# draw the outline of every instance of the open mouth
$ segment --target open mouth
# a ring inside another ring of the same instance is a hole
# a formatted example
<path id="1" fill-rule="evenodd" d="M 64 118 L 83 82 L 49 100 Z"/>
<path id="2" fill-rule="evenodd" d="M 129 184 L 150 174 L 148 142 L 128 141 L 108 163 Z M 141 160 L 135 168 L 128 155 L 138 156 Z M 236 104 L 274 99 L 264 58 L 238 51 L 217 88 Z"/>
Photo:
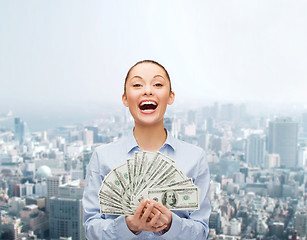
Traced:
<path id="1" fill-rule="evenodd" d="M 156 109 L 158 105 L 155 101 L 142 101 L 139 105 L 140 110 L 143 111 L 152 111 Z"/>

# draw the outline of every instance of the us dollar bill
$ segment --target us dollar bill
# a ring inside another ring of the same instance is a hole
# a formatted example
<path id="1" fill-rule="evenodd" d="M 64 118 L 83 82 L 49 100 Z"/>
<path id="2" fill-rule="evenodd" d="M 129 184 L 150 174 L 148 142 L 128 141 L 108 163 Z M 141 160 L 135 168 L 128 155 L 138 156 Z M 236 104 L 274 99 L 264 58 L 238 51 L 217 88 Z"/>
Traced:
<path id="1" fill-rule="evenodd" d="M 142 191 L 147 188 L 150 188 L 161 175 L 165 174 L 165 172 L 168 172 L 171 165 L 171 163 L 170 163 L 164 159 L 158 159 L 154 169 L 153 170 L 151 175 L 149 176 L 147 176 L 146 180 L 145 180 L 143 185 L 142 188 L 141 187 L 137 193 L 136 191 L 136 194 L 140 192 L 139 191 Z"/>
<path id="2" fill-rule="evenodd" d="M 187 179 L 187 177 L 179 170 L 173 165 L 171 165 L 167 171 L 166 171 L 158 177 L 156 181 L 150 186 L 151 188 L 159 186 L 161 186 L 159 187 L 173 183 L 182 181 Z"/>
<path id="3" fill-rule="evenodd" d="M 124 163 L 110 171 L 104 178 L 98 193 L 101 214 L 109 214 L 132 215 L 138 206 L 141 200 L 145 198 L 151 198 L 165 205 L 172 210 L 194 210 L 199 208 L 199 189 L 193 183 L 192 179 L 185 176 L 183 172 L 176 167 L 174 160 L 159 152 L 148 152 L 135 152 L 133 158 L 128 158 Z"/>
<path id="4" fill-rule="evenodd" d="M 166 185 L 163 187 L 170 187 L 168 188 L 175 187 L 181 187 L 185 186 L 186 187 L 191 187 L 195 186 L 193 182 L 192 178 L 187 178 L 187 179 L 180 181 L 176 182 L 176 181 Z"/>
<path id="5" fill-rule="evenodd" d="M 116 174 L 114 170 L 111 170 L 108 175 L 104 178 L 103 183 L 109 187 L 112 190 L 119 196 L 122 196 L 124 191 L 124 189 L 123 185 L 120 180 L 121 179 L 118 179 Z"/>
<path id="6" fill-rule="evenodd" d="M 146 156 L 144 158 L 144 164 L 146 165 L 144 168 L 144 172 L 140 181 L 139 182 L 139 183 L 134 190 L 135 195 L 137 194 L 145 188 L 146 188 L 146 184 L 151 180 L 149 180 L 150 178 L 156 170 L 160 163 L 161 159 L 159 159 L 159 153 L 153 153 L 147 152 Z"/>
<path id="7" fill-rule="evenodd" d="M 162 204 L 166 207 L 171 210 L 198 210 L 199 208 L 199 188 L 195 186 L 196 187 L 189 187 L 171 188 L 149 189 L 148 188 L 147 197 L 156 201 Z"/>
<path id="8" fill-rule="evenodd" d="M 104 201 L 100 200 L 100 213 L 103 214 L 123 215 L 133 215 L 133 211 L 120 208 L 114 205 Z"/>
<path id="9" fill-rule="evenodd" d="M 115 174 L 117 178 L 120 182 L 120 183 L 124 189 L 126 188 L 129 183 L 128 174 L 127 163 L 123 163 L 123 164 L 114 169 Z"/>
<path id="10" fill-rule="evenodd" d="M 143 151 L 141 162 L 139 168 L 138 174 L 137 174 L 138 179 L 135 190 L 136 192 L 137 190 L 142 183 L 144 181 L 142 181 L 146 176 L 147 171 L 149 168 L 154 166 L 154 162 L 158 156 L 160 154 L 156 152 L 151 152 L 145 151 L 144 153 Z"/>
<path id="11" fill-rule="evenodd" d="M 133 177 L 133 172 L 134 166 L 133 168 L 134 158 L 130 158 L 126 160 L 128 175 L 129 188 L 131 193 L 133 192 L 133 181 L 134 181 L 133 179 L 134 175 Z"/>

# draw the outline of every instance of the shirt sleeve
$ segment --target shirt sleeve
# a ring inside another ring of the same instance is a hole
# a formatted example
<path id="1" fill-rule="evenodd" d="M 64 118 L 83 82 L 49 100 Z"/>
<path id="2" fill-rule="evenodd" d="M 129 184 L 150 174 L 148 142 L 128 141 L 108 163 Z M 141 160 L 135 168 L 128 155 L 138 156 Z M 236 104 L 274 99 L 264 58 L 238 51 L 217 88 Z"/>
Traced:
<path id="1" fill-rule="evenodd" d="M 86 183 L 84 191 L 82 200 L 83 204 L 83 224 L 85 228 L 85 234 L 88 239 L 128 239 L 126 240 L 132 239 L 136 237 L 129 229 L 126 224 L 125 216 L 119 216 L 114 219 L 106 219 L 104 214 L 100 214 L 100 210 L 98 194 L 103 177 L 99 172 L 100 171 L 99 164 L 99 159 L 96 150 L 92 155 L 90 162 L 87 168 Z"/>
<path id="2" fill-rule="evenodd" d="M 206 240 L 209 230 L 208 224 L 211 211 L 210 201 L 209 203 L 210 179 L 209 170 L 207 162 L 205 158 L 205 153 L 206 152 L 202 151 L 201 156 L 196 169 L 197 174 L 195 178 L 194 184 L 198 186 L 200 190 L 200 209 L 189 213 L 187 218 L 179 217 L 174 211 L 172 214 L 172 224 L 169 230 L 165 233 L 160 236 L 166 240 L 176 239 L 181 240 L 181 239 Z"/>

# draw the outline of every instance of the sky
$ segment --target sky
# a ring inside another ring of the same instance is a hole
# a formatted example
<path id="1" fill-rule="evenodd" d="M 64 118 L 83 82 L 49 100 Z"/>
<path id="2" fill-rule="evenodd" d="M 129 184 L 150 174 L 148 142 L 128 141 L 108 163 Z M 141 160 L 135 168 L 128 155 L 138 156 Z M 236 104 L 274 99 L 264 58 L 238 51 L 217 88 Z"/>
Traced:
<path id="1" fill-rule="evenodd" d="M 223 0 L 204 1 L 162 0 L 147 1 L 125 0 L 104 1 L 56 0 L 51 1 L 31 0 L 26 1 L 6 0 L 0 2 L 0 113 L 10 110 L 28 112 L 58 109 L 73 109 L 82 111 L 104 105 L 121 104 L 124 79 L 128 70 L 135 62 L 145 59 L 152 59 L 161 63 L 168 70 L 176 96 L 175 104 L 188 103 L 192 105 L 205 104 L 213 101 L 228 102 L 238 102 L 253 101 L 265 103 L 278 102 L 296 102 L 307 104 L 306 92 L 307 86 L 307 1 L 261 0 Z"/>

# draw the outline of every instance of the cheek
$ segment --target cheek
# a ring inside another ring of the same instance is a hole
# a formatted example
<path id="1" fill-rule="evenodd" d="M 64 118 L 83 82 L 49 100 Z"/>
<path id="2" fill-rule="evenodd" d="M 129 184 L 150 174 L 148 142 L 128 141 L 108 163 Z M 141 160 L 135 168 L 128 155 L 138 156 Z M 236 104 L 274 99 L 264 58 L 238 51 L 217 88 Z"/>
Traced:
<path id="1" fill-rule="evenodd" d="M 127 92 L 127 101 L 128 105 L 135 104 L 137 101 L 137 95 L 132 92 Z"/>
<path id="2" fill-rule="evenodd" d="M 170 97 L 170 96 L 168 92 L 166 93 L 162 95 L 161 95 L 160 99 L 163 100 L 163 104 L 167 105 L 169 101 Z"/>

